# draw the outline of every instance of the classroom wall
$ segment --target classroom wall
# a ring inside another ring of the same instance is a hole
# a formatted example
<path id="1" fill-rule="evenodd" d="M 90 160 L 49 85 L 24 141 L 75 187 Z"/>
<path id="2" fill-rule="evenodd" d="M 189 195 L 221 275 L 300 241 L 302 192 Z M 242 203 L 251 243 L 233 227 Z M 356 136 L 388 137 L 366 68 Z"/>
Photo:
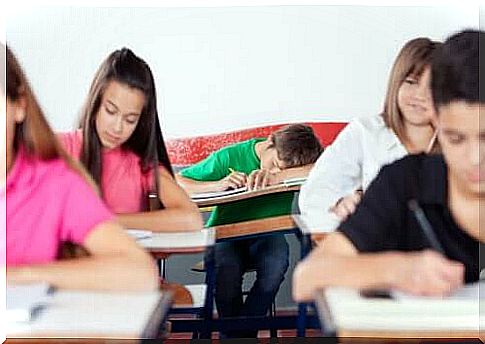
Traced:
<path id="1" fill-rule="evenodd" d="M 107 8 L 57 7 L 18 10 L 7 22 L 7 40 L 23 64 L 55 130 L 71 130 L 76 122 L 77 114 L 95 71 L 103 58 L 114 49 L 124 46 L 130 47 L 150 64 L 155 75 L 163 129 L 166 137 L 173 138 L 214 133 L 272 123 L 327 120 L 346 121 L 355 116 L 373 115 L 381 110 L 389 70 L 397 52 L 405 41 L 420 35 L 442 40 L 451 32 L 467 27 L 478 27 L 478 7 L 461 4 L 459 6 L 419 7 L 327 6 L 214 7 L 206 8 Z"/>

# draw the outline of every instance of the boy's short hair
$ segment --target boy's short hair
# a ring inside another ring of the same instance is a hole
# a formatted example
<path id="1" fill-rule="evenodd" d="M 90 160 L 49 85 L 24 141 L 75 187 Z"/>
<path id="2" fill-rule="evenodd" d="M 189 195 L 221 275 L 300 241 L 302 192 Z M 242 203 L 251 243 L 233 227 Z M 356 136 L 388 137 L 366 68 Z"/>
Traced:
<path id="1" fill-rule="evenodd" d="M 275 148 L 279 159 L 282 160 L 286 168 L 296 167 L 314 163 L 323 151 L 323 147 L 311 127 L 301 124 L 292 124 L 284 127 L 271 134 L 271 140 L 272 142 L 269 148 Z"/>
<path id="2" fill-rule="evenodd" d="M 456 101 L 464 101 L 468 103 L 484 103 L 485 97 L 484 98 L 485 90 L 482 88 L 479 92 L 479 49 L 481 43 L 483 49 L 485 42 L 485 33 L 477 30 L 465 30 L 451 36 L 445 41 L 443 45 L 436 50 L 433 56 L 432 65 L 431 86 L 433 99 L 436 109 Z"/>

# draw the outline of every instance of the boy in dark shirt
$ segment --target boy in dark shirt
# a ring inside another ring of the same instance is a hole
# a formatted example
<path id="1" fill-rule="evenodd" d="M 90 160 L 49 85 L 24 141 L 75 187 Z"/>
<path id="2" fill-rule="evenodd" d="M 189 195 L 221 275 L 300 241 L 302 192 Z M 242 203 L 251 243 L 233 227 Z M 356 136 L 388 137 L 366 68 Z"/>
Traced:
<path id="1" fill-rule="evenodd" d="M 378 176 L 368 189 L 355 213 L 342 223 L 338 232 L 330 234 L 318 248 L 296 268 L 293 278 L 293 297 L 299 301 L 312 299 L 315 290 L 327 286 L 342 286 L 358 288 L 390 288 L 419 295 L 445 295 L 460 287 L 464 283 L 479 280 L 479 249 L 485 241 L 485 236 L 480 231 L 480 202 L 485 201 L 485 142 L 484 93 L 479 93 L 479 44 L 485 44 L 485 32 L 468 30 L 452 35 L 433 56 L 431 89 L 437 114 L 436 123 L 443 155 L 419 155 L 409 156 L 383 168 Z M 439 252 L 425 233 L 410 206 L 410 201 L 418 204 L 425 214 L 443 251 Z"/>

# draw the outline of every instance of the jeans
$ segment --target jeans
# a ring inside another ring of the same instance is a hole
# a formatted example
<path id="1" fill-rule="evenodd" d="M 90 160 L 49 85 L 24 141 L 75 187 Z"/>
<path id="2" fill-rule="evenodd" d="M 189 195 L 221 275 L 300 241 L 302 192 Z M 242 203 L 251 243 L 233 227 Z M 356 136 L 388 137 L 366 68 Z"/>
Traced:
<path id="1" fill-rule="evenodd" d="M 217 243 L 214 248 L 216 281 L 215 286 L 215 299 L 218 313 L 220 317 L 259 316 L 263 316 L 267 314 L 283 280 L 289 264 L 289 248 L 284 235 L 279 234 L 253 239 L 239 240 Z M 243 303 L 242 287 L 243 275 L 249 269 L 256 269 L 256 279 L 246 298 Z M 247 331 L 229 331 L 221 334 L 221 338 L 230 338 L 257 337 L 257 330 L 249 330 Z"/>

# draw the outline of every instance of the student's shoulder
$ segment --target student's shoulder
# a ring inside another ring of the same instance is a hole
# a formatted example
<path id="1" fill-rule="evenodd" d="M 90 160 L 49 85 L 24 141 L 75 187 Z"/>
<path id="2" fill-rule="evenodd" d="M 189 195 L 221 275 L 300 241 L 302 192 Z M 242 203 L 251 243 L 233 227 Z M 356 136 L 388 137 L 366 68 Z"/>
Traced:
<path id="1" fill-rule="evenodd" d="M 386 175 L 394 179 L 403 181 L 405 187 L 404 178 L 412 178 L 417 179 L 425 177 L 434 171 L 442 170 L 445 166 L 445 164 L 442 155 L 438 154 L 426 154 L 423 153 L 417 154 L 408 155 L 382 167 L 381 173 Z"/>
<path id="2" fill-rule="evenodd" d="M 65 150 L 70 154 L 75 156 L 79 154 L 82 144 L 83 137 L 82 136 L 82 131 L 83 130 L 79 129 L 78 130 L 67 132 L 61 132 L 57 134 L 57 137 L 60 142 Z"/>
<path id="3" fill-rule="evenodd" d="M 256 143 L 257 143 L 265 139 L 257 138 L 254 138 L 247 140 L 230 144 L 212 153 L 212 156 L 215 156 L 221 159 L 230 158 L 235 156 L 239 156 L 241 153 L 246 154 L 246 152 L 253 150 Z"/>
<path id="4" fill-rule="evenodd" d="M 369 144 L 369 140 L 379 142 L 386 141 L 390 134 L 392 135 L 392 131 L 387 127 L 382 116 L 380 115 L 374 115 L 370 116 L 362 116 L 353 118 L 337 137 L 336 141 L 343 142 L 341 141 L 351 140 L 352 142 L 359 141 Z"/>
<path id="5" fill-rule="evenodd" d="M 90 187 L 85 179 L 67 163 L 67 161 L 62 158 L 54 158 L 56 159 L 44 160 L 39 160 L 36 165 L 37 175 L 38 178 L 43 180 L 43 182 L 51 186 L 55 189 L 57 194 L 64 192 L 68 190 L 72 190 L 81 187 Z"/>
<path id="6" fill-rule="evenodd" d="M 388 127 L 386 126 L 383 118 L 381 114 L 376 114 L 376 115 L 356 117 L 349 122 L 348 128 L 350 129 L 363 131 L 371 133 L 378 133 L 384 130 Z"/>
<path id="7" fill-rule="evenodd" d="M 237 150 L 246 149 L 253 147 L 256 143 L 261 141 L 265 139 L 259 138 L 253 138 L 246 140 L 242 141 L 233 143 L 228 145 L 224 147 L 219 150 L 221 152 L 229 152 Z"/>
<path id="8" fill-rule="evenodd" d="M 63 142 L 75 144 L 80 144 L 82 141 L 82 131 L 83 130 L 79 129 L 77 130 L 66 132 L 61 132 L 57 133 L 57 137 Z"/>

